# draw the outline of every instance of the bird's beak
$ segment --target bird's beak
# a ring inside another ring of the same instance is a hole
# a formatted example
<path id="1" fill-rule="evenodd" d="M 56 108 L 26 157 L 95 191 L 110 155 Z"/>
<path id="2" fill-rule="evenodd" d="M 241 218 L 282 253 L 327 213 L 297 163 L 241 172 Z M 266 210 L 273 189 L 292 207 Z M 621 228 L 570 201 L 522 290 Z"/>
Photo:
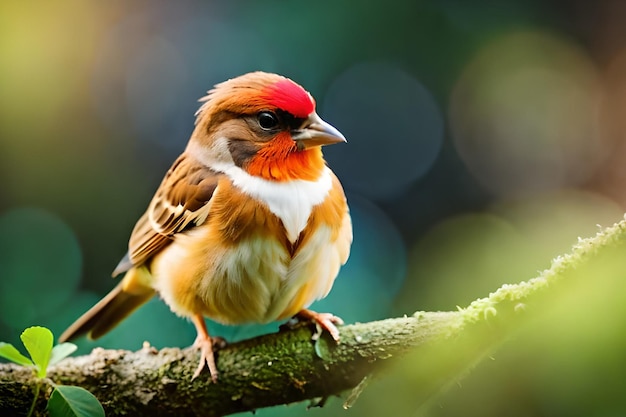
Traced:
<path id="1" fill-rule="evenodd" d="M 299 149 L 304 149 L 319 146 L 337 143 L 346 142 L 345 137 L 335 128 L 320 118 L 318 114 L 314 112 L 312 112 L 300 128 L 292 131 L 292 139 L 297 142 Z"/>

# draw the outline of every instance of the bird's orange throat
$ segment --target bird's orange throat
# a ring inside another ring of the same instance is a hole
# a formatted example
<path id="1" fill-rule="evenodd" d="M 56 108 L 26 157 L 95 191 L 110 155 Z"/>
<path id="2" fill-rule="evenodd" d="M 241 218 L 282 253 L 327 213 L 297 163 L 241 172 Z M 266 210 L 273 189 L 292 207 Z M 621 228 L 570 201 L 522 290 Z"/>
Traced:
<path id="1" fill-rule="evenodd" d="M 258 151 L 256 155 L 249 161 L 245 167 L 246 171 L 251 175 L 257 176 L 268 180 L 279 181 L 301 180 L 314 181 L 318 179 L 323 171 L 325 165 L 320 146 L 302 150 L 298 150 L 297 146 L 288 133 L 283 133 L 271 140 L 268 144 Z"/>

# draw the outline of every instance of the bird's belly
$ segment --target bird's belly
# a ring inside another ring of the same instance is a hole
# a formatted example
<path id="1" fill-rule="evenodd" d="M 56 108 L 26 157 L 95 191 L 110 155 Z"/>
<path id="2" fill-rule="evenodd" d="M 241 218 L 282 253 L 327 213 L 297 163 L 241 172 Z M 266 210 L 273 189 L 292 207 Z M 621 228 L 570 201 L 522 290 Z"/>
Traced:
<path id="1" fill-rule="evenodd" d="M 264 323 L 291 316 L 328 293 L 341 264 L 337 250 L 330 240 L 330 230 L 321 226 L 293 256 L 279 240 L 260 235 L 252 235 L 229 247 L 215 244 L 207 245 L 197 245 L 193 236 L 188 236 L 180 243 L 189 247 L 201 248 L 205 250 L 174 250 L 159 258 L 157 263 L 166 267 L 158 271 L 153 268 L 157 289 L 175 313 L 185 316 L 200 313 L 216 321 L 227 324 L 239 324 L 249 322 Z M 171 245 L 175 248 L 181 245 Z"/>
<path id="2" fill-rule="evenodd" d="M 228 324 L 235 324 L 249 322 L 258 322 L 263 323 L 275 319 L 270 312 L 273 305 L 281 302 L 281 292 L 289 270 L 289 254 L 281 244 L 275 240 L 262 237 L 250 237 L 236 246 L 223 251 L 222 256 L 203 274 L 198 291 L 198 297 L 202 300 L 203 314 L 217 321 Z"/>

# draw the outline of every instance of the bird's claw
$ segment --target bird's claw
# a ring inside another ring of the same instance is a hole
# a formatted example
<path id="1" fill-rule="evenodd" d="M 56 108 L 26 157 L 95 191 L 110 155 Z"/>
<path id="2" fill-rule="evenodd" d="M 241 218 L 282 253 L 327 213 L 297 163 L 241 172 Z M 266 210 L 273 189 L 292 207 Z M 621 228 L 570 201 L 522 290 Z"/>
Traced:
<path id="1" fill-rule="evenodd" d="M 192 377 L 192 380 L 199 376 L 206 365 L 209 369 L 211 377 L 211 379 L 214 383 L 217 382 L 218 376 L 218 371 L 216 366 L 213 345 L 213 341 L 211 337 L 199 337 L 195 341 L 193 346 L 200 350 L 200 359 L 199 364 L 194 373 Z"/>
<path id="2" fill-rule="evenodd" d="M 339 329 L 335 326 L 345 324 L 341 318 L 330 313 L 320 313 L 305 309 L 300 311 L 297 316 L 301 318 L 313 321 L 316 326 L 316 331 L 311 338 L 314 340 L 320 339 L 319 338 L 325 329 L 338 344 L 340 340 Z"/>

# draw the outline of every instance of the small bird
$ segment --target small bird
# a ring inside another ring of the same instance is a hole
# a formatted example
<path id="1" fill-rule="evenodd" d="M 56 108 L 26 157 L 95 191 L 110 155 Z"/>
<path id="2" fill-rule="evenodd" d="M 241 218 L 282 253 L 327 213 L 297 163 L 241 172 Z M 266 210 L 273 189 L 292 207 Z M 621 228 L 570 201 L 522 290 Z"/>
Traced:
<path id="1" fill-rule="evenodd" d="M 86 333 L 93 340 L 106 333 L 138 307 L 157 294 L 167 303 L 173 312 L 192 321 L 198 334 L 194 344 L 202 353 L 193 377 L 198 377 L 206 364 L 214 382 L 218 375 L 211 339 L 203 317 L 225 324 L 264 323 L 296 316 L 313 321 L 338 341 L 340 318 L 329 313 L 319 313 L 306 309 L 310 304 L 328 294 L 341 266 L 347 261 L 352 241 L 352 226 L 345 195 L 340 182 L 324 161 L 321 146 L 347 141 L 340 132 L 317 115 L 313 97 L 297 83 L 276 73 L 252 72 L 218 84 L 208 93 L 196 114 L 195 128 L 185 149 L 166 174 L 145 212 L 132 230 L 128 252 L 115 269 L 112 276 L 126 272 L 123 278 L 113 290 L 69 327 L 60 338 L 60 343 Z"/>

